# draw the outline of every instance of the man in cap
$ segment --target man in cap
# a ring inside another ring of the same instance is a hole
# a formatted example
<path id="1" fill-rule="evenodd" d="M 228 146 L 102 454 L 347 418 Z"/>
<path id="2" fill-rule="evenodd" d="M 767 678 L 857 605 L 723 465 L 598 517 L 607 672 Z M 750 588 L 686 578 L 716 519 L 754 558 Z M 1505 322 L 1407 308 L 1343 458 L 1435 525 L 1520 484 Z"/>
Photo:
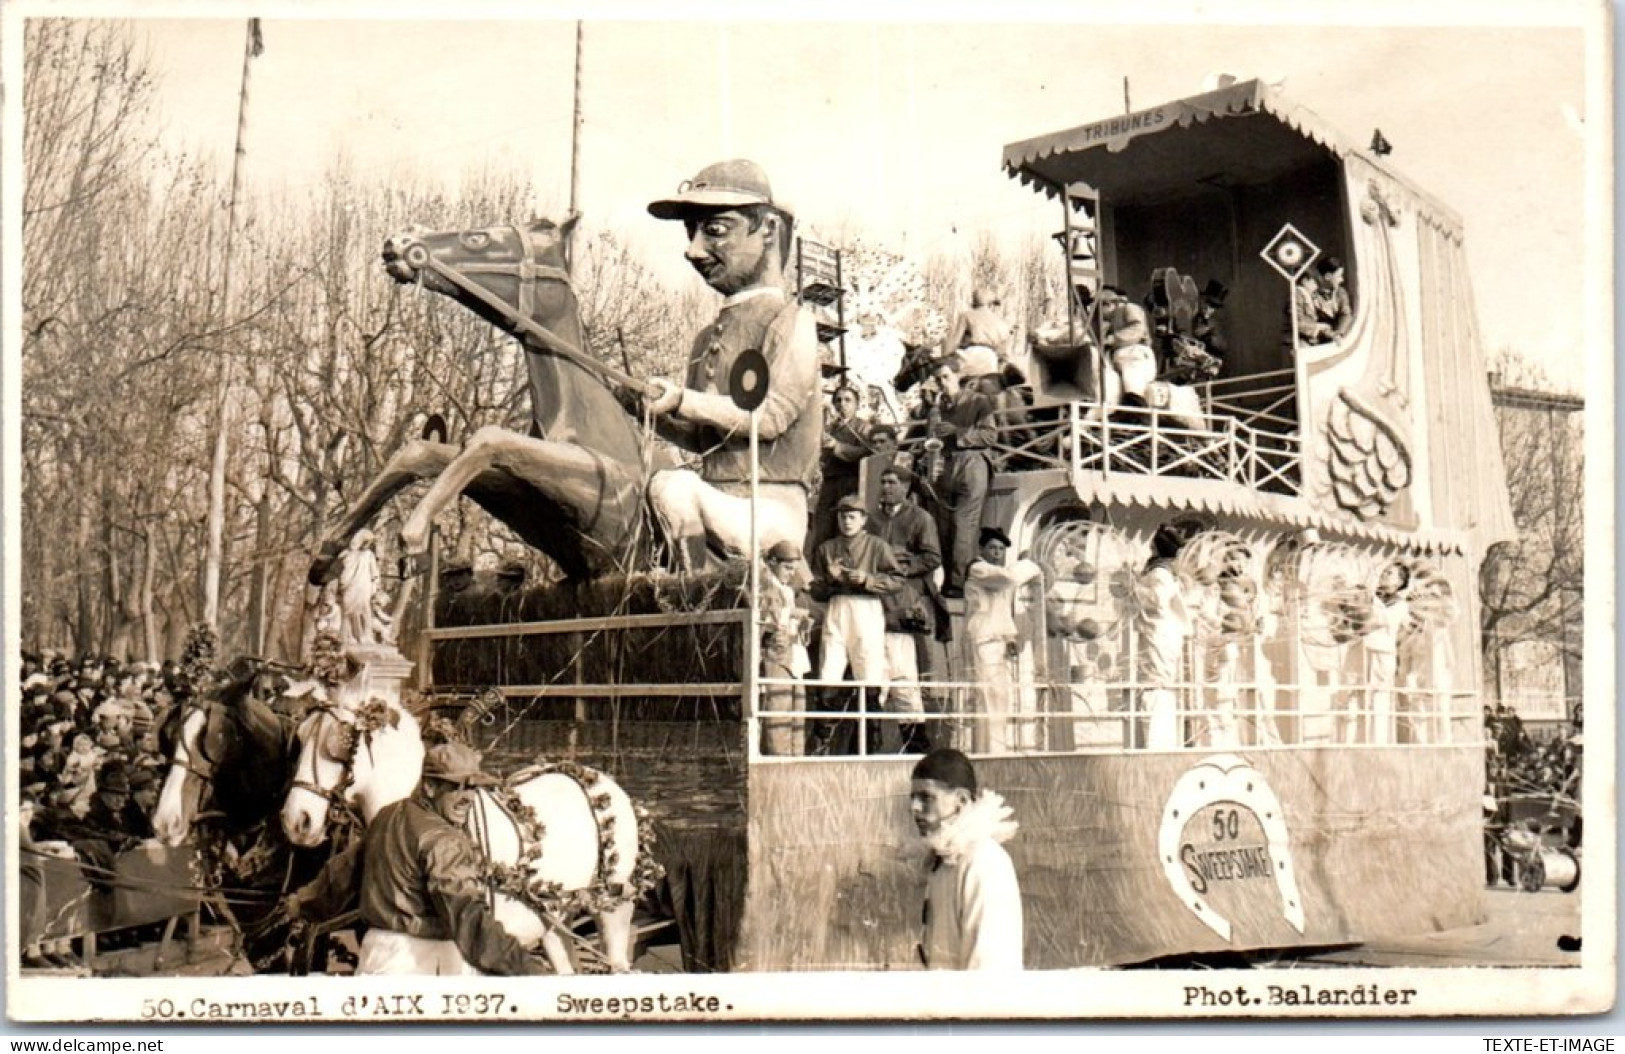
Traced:
<path id="1" fill-rule="evenodd" d="M 1155 353 L 1151 345 L 1152 333 L 1144 308 L 1128 299 L 1124 291 L 1114 286 L 1104 286 L 1100 298 L 1105 350 L 1119 378 L 1124 401 L 1133 405 L 1146 405 L 1148 387 L 1157 377 L 1158 365 Z"/>
<path id="2" fill-rule="evenodd" d="M 1023 916 L 1019 884 L 1011 858 L 1003 846 L 1018 828 L 1001 796 L 984 788 L 979 793 L 974 766 L 964 754 L 948 748 L 928 752 L 913 768 L 910 789 L 910 814 L 928 852 L 920 955 L 924 967 L 935 970 L 1021 970 L 1023 966 Z"/>
<path id="3" fill-rule="evenodd" d="M 892 466 L 880 472 L 878 508 L 866 523 L 868 531 L 888 543 L 902 572 L 902 583 L 897 592 L 881 597 L 885 618 L 885 651 L 888 681 L 884 706 L 888 712 L 915 717 L 899 725 L 900 753 L 922 753 L 929 749 L 929 729 L 923 718 L 925 710 L 919 681 L 934 679 L 933 635 L 936 625 L 936 603 L 933 574 L 943 563 L 935 520 L 908 497 L 912 477 L 906 469 Z"/>
<path id="4" fill-rule="evenodd" d="M 901 586 L 901 570 L 889 545 L 864 530 L 868 512 L 859 496 L 849 494 L 836 505 L 838 535 L 822 543 L 812 556 L 812 597 L 827 602 L 819 677 L 820 682 L 841 680 L 849 664 L 856 680 L 869 686 L 862 689 L 870 702 L 868 710 L 878 709 L 879 687 L 886 681 L 885 618 L 881 597 L 896 591 Z M 814 753 L 854 754 L 857 727 L 855 721 L 825 722 L 815 730 Z M 851 698 L 845 691 L 825 687 L 820 692 L 827 710 L 851 710 Z M 843 700 L 839 706 L 831 706 L 830 693 L 838 691 Z M 875 749 L 874 737 L 869 737 L 869 749 Z"/>
<path id="5" fill-rule="evenodd" d="M 359 863 L 360 912 L 369 927 L 361 945 L 357 974 L 428 975 L 514 975 L 547 973 L 547 966 L 503 929 L 488 904 L 479 853 L 463 828 L 474 802 L 475 787 L 495 782 L 481 771 L 481 756 L 462 743 L 448 742 L 428 748 L 419 785 L 410 797 L 383 807 L 356 846 L 330 861 L 319 878 L 283 901 L 289 915 L 296 918 L 308 913 L 326 917 L 341 911 Z"/>
<path id="6" fill-rule="evenodd" d="M 830 412 L 826 418 L 821 445 L 820 478 L 810 532 L 811 547 L 815 549 L 824 541 L 836 535 L 835 510 L 840 499 L 859 488 L 863 460 L 872 453 L 866 423 L 858 416 L 861 398 L 858 389 L 843 383 L 830 397 Z"/>
<path id="7" fill-rule="evenodd" d="M 952 354 L 935 365 L 932 375 L 940 395 L 928 429 L 930 438 L 941 442 L 945 463 L 945 479 L 939 495 L 939 527 L 948 553 L 943 596 L 962 597 L 966 572 L 976 553 L 978 533 L 992 478 L 992 465 L 986 450 L 998 435 L 993 402 L 972 381 L 998 368 L 996 357 L 987 348 L 970 349 L 965 356 Z"/>
<path id="8" fill-rule="evenodd" d="M 760 351 L 769 366 L 766 393 L 758 408 L 759 468 L 758 543 L 763 550 L 784 539 L 801 546 L 806 540 L 809 500 L 817 477 L 821 435 L 818 347 L 815 319 L 786 292 L 784 271 L 792 243 L 793 215 L 773 194 L 766 173 L 752 161 L 730 160 L 707 166 L 670 196 L 647 206 L 655 218 L 682 221 L 689 241 L 684 257 L 724 299 L 716 320 L 695 338 L 683 386 L 656 378 L 657 394 L 647 400 L 646 409 L 656 417 L 657 432 L 683 449 L 701 455 L 701 471 L 678 467 L 657 473 L 650 483 L 650 501 L 668 532 L 692 556 L 698 542 L 738 555 L 748 550 L 751 414 L 735 404 L 732 376 L 735 364 L 746 351 Z"/>
<path id="9" fill-rule="evenodd" d="M 790 541 L 779 541 L 764 554 L 767 571 L 760 584 L 761 656 L 762 676 L 773 679 L 798 680 L 812 670 L 808 650 L 812 614 L 805 594 L 797 585 L 803 558 L 800 549 Z M 762 753 L 769 755 L 799 755 L 804 752 L 805 720 L 799 716 L 791 718 L 762 718 Z M 805 711 L 805 689 L 798 685 L 765 685 L 761 694 L 763 711 Z"/>
<path id="10" fill-rule="evenodd" d="M 1003 530 L 990 526 L 980 531 L 979 557 L 969 566 L 965 589 L 966 633 L 971 643 L 985 729 L 978 729 L 977 742 L 986 744 L 986 753 L 1004 753 L 1017 749 L 1021 742 L 1011 725 L 1019 685 L 1015 673 L 1023 642 L 1016 618 L 1015 606 L 1016 590 L 1043 575 L 1041 566 L 1024 557 L 1008 568 L 1004 564 L 1011 542 Z"/>

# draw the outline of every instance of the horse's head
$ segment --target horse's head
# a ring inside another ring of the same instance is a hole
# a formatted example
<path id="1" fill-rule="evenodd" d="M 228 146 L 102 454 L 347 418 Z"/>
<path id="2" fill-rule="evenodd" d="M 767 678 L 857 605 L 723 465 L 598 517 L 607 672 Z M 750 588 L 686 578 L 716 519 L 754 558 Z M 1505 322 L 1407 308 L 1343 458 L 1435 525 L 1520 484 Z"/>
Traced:
<path id="1" fill-rule="evenodd" d="M 375 698 L 363 704 L 343 703 L 321 705 L 310 710 L 297 728 L 299 755 L 281 816 L 284 832 L 293 844 L 307 848 L 326 840 L 331 807 L 357 808 L 367 822 L 385 805 L 408 796 L 420 778 L 424 752 L 420 729 L 413 715 L 400 708 Z"/>
<path id="2" fill-rule="evenodd" d="M 549 219 L 457 231 L 431 231 L 415 226 L 385 239 L 382 255 L 386 272 L 401 283 L 415 283 L 454 300 L 489 323 L 520 336 L 526 349 L 535 433 L 547 439 L 575 443 L 626 464 L 639 463 L 643 435 L 601 376 L 560 354 L 549 354 L 549 344 L 589 355 L 568 270 L 569 245 L 578 217 L 572 216 L 560 224 Z"/>
<path id="3" fill-rule="evenodd" d="M 928 379 L 937 361 L 938 346 L 930 343 L 916 345 L 904 342 L 905 353 L 899 369 L 892 381 L 893 390 L 901 393 Z"/>
<path id="4" fill-rule="evenodd" d="M 548 326 L 573 327 L 576 332 L 559 334 L 579 342 L 579 330 L 575 320 L 575 299 L 569 285 L 568 243 L 577 219 L 574 215 L 561 224 L 548 219 L 536 219 L 525 225 L 502 225 L 458 231 L 431 231 L 415 225 L 386 239 L 382 254 L 386 272 L 401 283 L 419 283 L 432 291 L 456 300 L 491 324 L 512 330 L 514 314 Z"/>
<path id="5" fill-rule="evenodd" d="M 217 691 L 176 704 L 165 716 L 159 730 L 160 748 L 171 763 L 153 817 L 155 836 L 166 845 L 179 846 L 208 806 L 219 810 L 229 825 L 247 828 L 271 814 L 281 785 L 267 782 L 267 774 L 285 772 L 285 746 L 278 719 L 259 694 L 273 689 L 256 671 L 250 671 Z"/>

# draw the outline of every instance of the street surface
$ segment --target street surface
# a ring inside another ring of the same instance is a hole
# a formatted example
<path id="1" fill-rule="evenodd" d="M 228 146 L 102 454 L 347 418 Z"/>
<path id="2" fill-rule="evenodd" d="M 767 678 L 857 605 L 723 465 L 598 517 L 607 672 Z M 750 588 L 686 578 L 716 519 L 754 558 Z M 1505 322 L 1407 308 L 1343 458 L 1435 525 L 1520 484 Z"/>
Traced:
<path id="1" fill-rule="evenodd" d="M 1580 965 L 1581 953 L 1561 950 L 1558 938 L 1580 936 L 1580 891 L 1566 894 L 1553 889 L 1530 893 L 1504 888 L 1486 890 L 1487 919 L 1481 925 L 1426 935 L 1378 941 L 1352 948 L 1318 954 L 1304 961 L 1308 964 L 1326 966 L 1422 967 L 1461 966 L 1484 966 L 1555 967 Z"/>
<path id="2" fill-rule="evenodd" d="M 1533 894 L 1499 887 L 1486 891 L 1486 920 L 1480 925 L 1433 934 L 1383 940 L 1358 946 L 1280 960 L 1279 966 L 1298 968 L 1372 967 L 1559 967 L 1580 965 L 1581 953 L 1560 949 L 1558 939 L 1580 935 L 1580 894 L 1545 890 Z M 246 964 L 231 961 L 226 949 L 226 930 L 212 927 L 201 936 L 188 963 L 179 948 L 172 944 L 162 974 L 172 976 L 248 975 Z M 98 960 L 96 974 L 103 976 L 152 976 L 156 944 L 106 954 Z M 675 943 L 651 946 L 636 962 L 637 971 L 648 973 L 681 973 L 681 956 Z"/>

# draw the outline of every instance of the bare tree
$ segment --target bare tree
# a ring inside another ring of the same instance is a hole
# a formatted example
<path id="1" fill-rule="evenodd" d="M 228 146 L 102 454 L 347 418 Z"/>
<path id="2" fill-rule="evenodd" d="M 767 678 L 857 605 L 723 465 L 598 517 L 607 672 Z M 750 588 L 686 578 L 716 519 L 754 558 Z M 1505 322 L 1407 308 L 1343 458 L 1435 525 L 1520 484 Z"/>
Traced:
<path id="1" fill-rule="evenodd" d="M 1582 638 L 1584 558 L 1583 484 L 1584 471 L 1582 399 L 1557 393 L 1539 369 L 1512 352 L 1503 352 L 1498 358 L 1492 387 L 1518 538 L 1491 549 L 1481 571 L 1481 630 L 1486 668 L 1493 678 L 1508 650 L 1523 642 L 1538 641 L 1557 647 L 1567 670 L 1577 670 Z M 1569 695 L 1577 695 L 1577 686 L 1571 679 Z"/>

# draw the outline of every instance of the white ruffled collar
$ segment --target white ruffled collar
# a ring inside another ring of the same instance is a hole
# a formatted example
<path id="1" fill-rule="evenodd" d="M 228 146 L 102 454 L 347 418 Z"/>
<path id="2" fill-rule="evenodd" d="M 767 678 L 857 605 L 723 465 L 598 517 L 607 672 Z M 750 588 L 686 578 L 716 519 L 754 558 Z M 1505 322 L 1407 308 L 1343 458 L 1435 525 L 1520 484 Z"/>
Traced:
<path id="1" fill-rule="evenodd" d="M 1013 818 L 1013 811 L 996 792 L 984 788 L 975 799 L 952 818 L 944 822 L 936 833 L 921 838 L 918 844 L 926 861 L 940 860 L 952 866 L 961 862 L 978 842 L 989 838 L 998 843 L 1009 842 L 1020 826 Z"/>

